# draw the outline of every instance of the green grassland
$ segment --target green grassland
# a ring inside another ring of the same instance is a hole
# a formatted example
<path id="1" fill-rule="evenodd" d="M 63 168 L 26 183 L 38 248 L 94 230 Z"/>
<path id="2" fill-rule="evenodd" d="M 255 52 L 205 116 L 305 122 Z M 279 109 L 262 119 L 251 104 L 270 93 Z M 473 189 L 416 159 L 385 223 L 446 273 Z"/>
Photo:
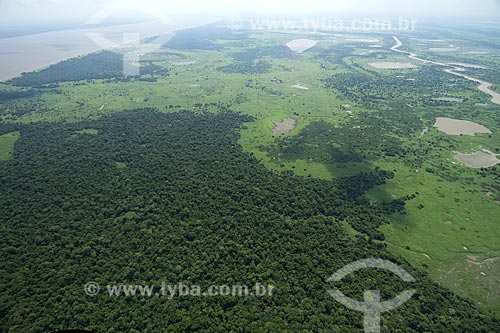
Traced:
<path id="1" fill-rule="evenodd" d="M 12 132 L 0 136 L 0 161 L 5 161 L 10 160 L 13 158 L 14 150 L 14 146 L 16 142 L 20 137 L 20 132 Z"/>
<path id="2" fill-rule="evenodd" d="M 395 178 L 371 191 L 368 197 L 374 201 L 387 201 L 415 194 L 415 198 L 406 202 L 406 214 L 395 214 L 390 223 L 382 227 L 389 250 L 401 255 L 426 272 L 436 281 L 500 316 L 500 283 L 498 279 L 500 248 L 500 180 L 498 167 L 481 170 L 470 169 L 453 160 L 454 151 L 471 152 L 484 147 L 494 151 L 500 148 L 500 106 L 489 103 L 489 96 L 478 91 L 476 84 L 446 73 L 430 64 L 420 64 L 417 70 L 378 70 L 366 65 L 373 61 L 413 61 L 389 50 L 393 46 L 392 33 L 344 33 L 335 37 L 302 33 L 246 32 L 248 38 L 219 39 L 207 50 L 165 49 L 142 59 L 168 70 L 168 75 L 148 74 L 141 78 L 154 78 L 154 83 L 135 78 L 128 80 L 99 79 L 83 81 L 60 82 L 55 86 L 34 88 L 32 95 L 6 99 L 2 103 L 0 118 L 4 124 L 24 124 L 40 122 L 80 122 L 131 109 L 152 108 L 168 113 L 184 110 L 199 112 L 219 112 L 227 108 L 250 116 L 255 120 L 244 125 L 239 142 L 246 152 L 250 152 L 268 168 L 281 171 L 292 171 L 301 176 L 328 179 L 352 175 L 377 168 L 395 172 Z M 459 45 L 468 52 L 482 52 L 486 50 L 489 54 L 470 54 L 472 62 L 494 69 L 500 67 L 500 60 L 493 54 L 498 51 L 493 45 L 479 42 L 472 31 L 451 32 L 447 29 L 430 29 L 425 31 L 399 34 L 406 48 L 434 60 L 465 61 L 462 56 L 427 51 L 437 42 L 425 42 L 418 39 L 443 39 L 448 44 Z M 433 128 L 434 120 L 439 116 L 475 121 L 487 126 L 494 134 L 471 137 L 446 135 Z M 323 161 L 313 152 L 317 149 L 337 149 L 366 156 L 361 162 Z M 282 50 L 284 43 L 295 38 L 312 38 L 320 41 L 317 46 L 300 55 Z M 287 116 L 298 120 L 298 126 L 289 133 L 275 138 L 272 133 L 273 121 L 280 121 Z M 0 161 L 11 157 L 13 144 L 20 135 L 16 133 L 0 136 Z M 346 39 L 376 37 L 383 47 L 366 54 L 367 44 Z M 304 135 L 307 130 L 315 127 L 319 121 L 326 130 L 329 142 L 316 142 L 314 132 Z M 231 72 L 233 63 L 252 72 L 259 60 L 269 65 L 269 69 L 250 74 Z M 442 96 L 465 98 L 465 103 L 436 102 L 431 99 Z M 174 65 L 179 61 L 194 61 L 189 66 Z M 353 146 L 351 141 L 358 135 L 360 144 Z M 292 88 L 296 83 L 310 90 Z M 395 147 L 386 147 L 387 142 L 394 142 Z M 125 168 L 126 164 L 119 162 L 117 168 Z M 26 88 L 15 88 L 24 95 Z M 98 134 L 91 129 L 84 134 Z M 254 53 L 256 48 L 267 52 Z M 351 104 L 347 113 L 344 104 Z"/>

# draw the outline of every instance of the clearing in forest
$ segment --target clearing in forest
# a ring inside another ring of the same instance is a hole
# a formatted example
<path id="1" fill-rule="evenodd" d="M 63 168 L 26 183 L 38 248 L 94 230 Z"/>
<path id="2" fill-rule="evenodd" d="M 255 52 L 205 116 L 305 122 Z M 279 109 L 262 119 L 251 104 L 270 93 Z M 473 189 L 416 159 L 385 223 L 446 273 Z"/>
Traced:
<path id="1" fill-rule="evenodd" d="M 14 149 L 14 145 L 16 141 L 20 138 L 20 132 L 16 131 L 17 132 L 11 132 L 0 136 L 0 161 L 4 161 L 11 160 L 13 157 Z"/>
<path id="2" fill-rule="evenodd" d="M 491 130 L 484 126 L 480 124 L 469 121 L 449 118 L 438 117 L 434 126 L 440 131 L 445 133 L 449 135 L 466 135 L 473 136 L 478 133 L 481 134 L 492 134 Z"/>
<path id="3" fill-rule="evenodd" d="M 288 133 L 295 129 L 298 125 L 298 120 L 295 119 L 291 117 L 286 117 L 288 118 L 284 118 L 281 122 L 273 120 L 273 122 L 275 126 L 272 130 L 273 135 L 279 135 Z"/>
<path id="4" fill-rule="evenodd" d="M 471 154 L 466 154 L 458 153 L 455 155 L 455 159 L 467 166 L 473 168 L 486 168 L 494 166 L 500 164 L 500 160 L 497 157 L 497 155 L 490 152 L 478 151 Z"/>

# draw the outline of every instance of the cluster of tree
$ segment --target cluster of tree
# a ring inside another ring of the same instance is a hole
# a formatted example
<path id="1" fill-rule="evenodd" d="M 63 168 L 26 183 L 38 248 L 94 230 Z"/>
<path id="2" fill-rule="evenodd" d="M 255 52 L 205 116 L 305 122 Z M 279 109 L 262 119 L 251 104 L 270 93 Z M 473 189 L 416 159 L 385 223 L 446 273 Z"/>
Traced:
<path id="1" fill-rule="evenodd" d="M 120 81 L 127 82 L 136 78 L 130 77 L 125 77 L 123 70 L 123 55 L 121 54 L 109 51 L 103 51 L 74 58 L 60 62 L 40 71 L 36 71 L 22 74 L 22 76 L 7 81 L 9 85 L 24 87 L 36 87 L 51 88 L 56 87 L 58 83 L 65 82 L 91 80 L 103 79 L 107 82 L 113 82 Z M 168 68 L 160 66 L 151 61 L 142 61 L 139 69 L 141 76 L 137 79 L 145 81 L 156 81 L 156 76 L 168 76 L 169 72 Z"/>
<path id="2" fill-rule="evenodd" d="M 480 69 L 474 69 L 470 70 L 470 76 L 492 83 L 495 85 L 493 89 L 500 93 L 500 79 L 498 75 L 498 74 L 500 70 L 500 66 L 496 65 L 494 65 L 493 64 L 494 68 Z"/>
<path id="3" fill-rule="evenodd" d="M 483 168 L 475 172 L 483 178 L 487 180 L 487 184 L 492 190 L 492 199 L 498 203 L 500 202 L 500 165 L 487 168 Z M 498 153 L 500 150 L 498 147 L 495 151 Z"/>
<path id="4" fill-rule="evenodd" d="M 237 62 L 217 68 L 217 70 L 226 73 L 254 74 L 263 74 L 268 73 L 272 70 L 272 66 L 269 62 L 262 60 L 256 61 Z"/>
<path id="5" fill-rule="evenodd" d="M 172 39 L 164 45 L 165 48 L 177 50 L 218 50 L 223 49 L 222 45 L 216 43 L 217 40 L 228 40 L 237 41 L 246 39 L 248 35 L 244 32 L 238 32 L 225 27 L 220 27 L 214 24 L 205 26 L 187 29 L 176 32 Z"/>
<path id="6" fill-rule="evenodd" d="M 400 139 L 388 133 L 388 126 L 380 126 L 378 119 L 387 125 L 388 121 L 375 117 L 370 117 L 366 119 L 361 119 L 353 123 L 351 122 L 343 126 L 336 126 L 324 121 L 314 121 L 309 124 L 297 135 L 286 137 L 278 137 L 272 145 L 263 148 L 269 152 L 270 156 L 282 158 L 288 160 L 311 160 L 320 163 L 332 164 L 370 161 L 386 157 L 403 157 L 407 152 Z"/>
<path id="7" fill-rule="evenodd" d="M 33 89 L 4 89 L 2 86 L 0 89 L 0 103 L 15 99 L 27 98 L 35 96 L 38 92 L 37 90 Z"/>
<path id="8" fill-rule="evenodd" d="M 413 71 L 409 74 L 402 73 L 402 75 L 389 75 L 369 72 L 353 71 L 346 73 L 339 73 L 327 78 L 323 81 L 326 88 L 339 91 L 346 97 L 361 104 L 370 109 L 379 108 L 383 105 L 387 105 L 395 108 L 404 106 L 409 104 L 414 105 L 427 105 L 433 102 L 431 97 L 452 96 L 458 92 L 467 93 L 475 93 L 477 89 L 474 85 L 451 74 L 445 73 L 440 68 L 432 67 L 422 67 L 417 71 Z"/>
<path id="9" fill-rule="evenodd" d="M 269 87 L 265 84 L 262 83 L 258 80 L 249 79 L 245 84 L 245 87 L 259 90 L 273 96 L 278 96 L 282 95 L 282 92 Z M 282 84 L 282 81 L 278 79 L 274 79 L 270 81 L 275 84 Z"/>
<path id="10" fill-rule="evenodd" d="M 103 51 L 74 58 L 60 62 L 40 71 L 24 73 L 19 77 L 9 80 L 8 83 L 15 86 L 37 87 L 49 84 L 64 82 L 97 79 L 109 79 L 123 76 L 123 55 L 109 51 Z"/>
<path id="11" fill-rule="evenodd" d="M 196 112 L 206 113 L 209 112 L 228 112 L 232 111 L 231 107 L 231 103 L 225 103 L 218 101 L 220 102 L 202 103 L 196 103 L 193 105 Z"/>
<path id="12" fill-rule="evenodd" d="M 170 73 L 168 68 L 157 64 L 153 61 L 141 61 L 141 63 L 140 72 L 141 76 L 160 76 L 165 77 L 169 76 Z"/>
<path id="13" fill-rule="evenodd" d="M 348 56 L 352 55 L 353 49 L 352 47 L 349 47 L 345 44 L 340 43 L 327 48 L 320 54 L 314 57 L 315 59 L 326 62 L 327 64 L 331 64 L 345 66 L 344 58 Z"/>
<path id="14" fill-rule="evenodd" d="M 64 329 L 87 329 L 103 332 L 312 332 L 319 331 L 350 332 L 363 330 L 362 314 L 345 308 L 330 297 L 325 291 L 338 288 L 351 297 L 362 300 L 364 290 L 381 290 L 383 299 L 390 299 L 409 287 L 419 291 L 408 303 L 382 316 L 383 332 L 496 332 L 500 323 L 482 314 L 469 302 L 436 285 L 405 262 L 390 255 L 383 244 L 374 241 L 376 227 L 383 223 L 387 214 L 402 209 L 401 201 L 386 205 L 371 204 L 362 197 L 365 191 L 385 181 L 391 174 L 380 170 L 330 182 L 270 171 L 237 144 L 240 126 L 251 118 L 230 112 L 197 115 L 186 112 L 164 114 L 150 110 L 136 110 L 78 124 L 44 123 L 21 125 L 22 136 L 16 145 L 16 157 L 0 167 L 0 237 L 2 246 L 0 250 L 0 330 L 7 332 L 46 332 Z M 213 284 L 252 284 L 259 282 L 276 286 L 274 294 L 268 297 L 246 297 L 113 298 L 105 295 L 106 284 L 159 284 L 163 281 L 208 287 Z M 329 284 L 325 280 L 345 264 L 368 257 L 377 257 L 399 263 L 417 278 L 411 286 L 383 270 L 364 270 L 337 284 Z M 83 287 L 90 280 L 103 285 L 103 294 L 93 297 L 85 296 Z M 344 222 L 362 232 L 353 237 Z M 82 134 L 81 129 L 97 129 L 97 135 Z"/>
<path id="15" fill-rule="evenodd" d="M 271 57 L 277 59 L 289 59 L 297 57 L 289 48 L 283 45 L 278 46 L 272 46 L 252 48 L 248 48 L 243 51 L 232 53 L 231 52 L 231 56 L 237 61 L 254 61 L 264 57 Z"/>
<path id="16" fill-rule="evenodd" d="M 21 126 L 17 123 L 0 123 L 0 136 L 9 133 L 14 132 L 19 130 Z"/>
<path id="17" fill-rule="evenodd" d="M 0 100 L 1 107 L 0 108 L 0 116 L 7 121 L 11 121 L 30 113 L 35 112 L 44 112 L 55 107 L 53 106 L 48 106 L 45 99 L 45 94 L 51 94 L 56 95 L 62 92 L 56 88 L 47 89 L 49 88 L 41 89 L 24 88 L 9 86 L 3 86 L 2 84 L 1 91 L 5 92 L 6 98 Z"/>

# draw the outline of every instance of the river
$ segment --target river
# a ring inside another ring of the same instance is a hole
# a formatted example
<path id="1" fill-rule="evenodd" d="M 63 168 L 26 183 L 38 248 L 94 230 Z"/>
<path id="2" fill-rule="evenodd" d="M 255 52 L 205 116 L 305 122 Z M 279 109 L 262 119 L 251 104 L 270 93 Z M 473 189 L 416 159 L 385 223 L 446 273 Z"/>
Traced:
<path id="1" fill-rule="evenodd" d="M 7 38 L 0 38 L 0 82 L 15 77 L 22 73 L 32 71 L 68 59 L 100 50 L 104 48 L 93 41 L 88 34 L 97 33 L 116 46 L 124 43 L 124 35 L 129 43 L 145 38 L 162 34 L 166 34 L 180 30 L 204 25 L 214 21 L 211 19 L 190 19 L 186 18 L 171 24 L 163 24 L 159 22 L 145 22 L 121 25 L 104 26 L 80 29 L 54 31 Z"/>
<path id="2" fill-rule="evenodd" d="M 411 59 L 419 61 L 425 63 L 429 63 L 449 68 L 444 70 L 446 72 L 453 75 L 459 76 L 474 82 L 479 83 L 478 89 L 483 92 L 490 95 L 492 97 L 491 101 L 495 104 L 500 105 L 500 93 L 496 92 L 490 88 L 494 85 L 493 84 L 455 71 L 464 71 L 468 66 L 467 64 L 449 63 L 445 63 L 427 60 L 419 57 L 418 55 L 410 52 L 400 50 L 399 48 L 403 45 L 397 36 L 392 36 L 396 43 L 390 50 L 400 53 L 406 54 Z"/>

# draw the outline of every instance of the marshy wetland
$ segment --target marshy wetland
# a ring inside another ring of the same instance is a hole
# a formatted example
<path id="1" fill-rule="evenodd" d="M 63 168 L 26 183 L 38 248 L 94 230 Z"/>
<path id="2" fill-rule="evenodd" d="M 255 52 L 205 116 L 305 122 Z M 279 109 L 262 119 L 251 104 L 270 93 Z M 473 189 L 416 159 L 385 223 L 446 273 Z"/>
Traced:
<path id="1" fill-rule="evenodd" d="M 439 130 L 447 134 L 452 135 L 466 135 L 473 136 L 477 134 L 492 134 L 491 130 L 484 126 L 480 124 L 471 121 L 455 119 L 442 117 L 438 117 L 434 126 Z"/>
<path id="2" fill-rule="evenodd" d="M 458 153 L 455 155 L 455 159 L 460 162 L 469 167 L 478 169 L 483 168 L 487 168 L 492 167 L 498 164 L 500 164 L 500 160 L 496 157 L 500 155 L 500 154 L 495 154 L 486 150 L 482 150 L 484 151 L 479 151 L 469 154 Z"/>

